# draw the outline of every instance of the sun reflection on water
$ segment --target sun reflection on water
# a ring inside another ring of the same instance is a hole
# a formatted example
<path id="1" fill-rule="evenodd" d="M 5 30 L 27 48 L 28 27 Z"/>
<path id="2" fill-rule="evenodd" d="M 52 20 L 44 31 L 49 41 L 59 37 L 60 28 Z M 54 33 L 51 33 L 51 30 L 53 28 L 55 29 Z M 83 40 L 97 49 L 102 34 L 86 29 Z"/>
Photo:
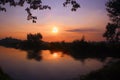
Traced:
<path id="1" fill-rule="evenodd" d="M 54 53 L 51 55 L 55 58 L 58 58 L 59 57 L 58 53 L 54 52 L 56 53 Z"/>
<path id="2" fill-rule="evenodd" d="M 62 53 L 63 52 L 51 52 L 48 50 L 44 50 L 43 52 L 42 50 L 41 58 L 42 56 L 42 60 L 55 60 L 68 59 L 70 58 L 71 60 L 71 57 Z"/>

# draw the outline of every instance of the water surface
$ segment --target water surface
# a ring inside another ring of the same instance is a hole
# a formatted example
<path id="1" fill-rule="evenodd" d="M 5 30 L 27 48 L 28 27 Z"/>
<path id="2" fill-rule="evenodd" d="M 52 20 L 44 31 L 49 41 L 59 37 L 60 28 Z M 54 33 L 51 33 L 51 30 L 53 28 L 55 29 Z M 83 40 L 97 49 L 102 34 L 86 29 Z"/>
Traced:
<path id="1" fill-rule="evenodd" d="M 87 58 L 83 60 L 77 60 L 75 59 L 71 56 L 67 54 L 65 54 L 61 52 L 52 52 L 49 50 L 44 50 L 37 52 L 36 53 L 31 50 L 27 51 L 24 51 L 16 49 L 1 47 L 0 48 L 0 66 L 2 67 L 3 71 L 9 75 L 15 80 L 71 80 L 80 76 L 81 75 L 86 74 L 92 71 L 102 68 L 106 61 L 102 62 L 96 59 L 88 58 Z"/>

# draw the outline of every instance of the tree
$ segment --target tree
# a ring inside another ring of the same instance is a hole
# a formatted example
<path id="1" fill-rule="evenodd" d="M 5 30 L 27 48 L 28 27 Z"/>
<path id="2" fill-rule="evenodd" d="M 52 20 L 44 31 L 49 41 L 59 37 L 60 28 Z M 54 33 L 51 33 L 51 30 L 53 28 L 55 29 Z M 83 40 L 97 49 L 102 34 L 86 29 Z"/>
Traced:
<path id="1" fill-rule="evenodd" d="M 25 10 L 26 10 L 28 14 L 27 19 L 28 20 L 32 20 L 34 24 L 35 22 L 36 24 L 36 21 L 37 17 L 32 15 L 31 10 L 31 9 L 34 10 L 38 10 L 36 9 L 42 10 L 46 9 L 50 9 L 52 8 L 48 5 L 44 5 L 42 4 L 42 0 L 16 0 L 18 1 L 14 0 L 0 0 L 0 11 L 5 11 L 6 12 L 5 4 L 9 3 L 9 5 L 14 7 L 19 6 L 23 7 L 25 3 L 29 5 Z M 79 7 L 80 9 L 80 5 L 75 1 L 77 0 L 65 0 L 65 2 L 63 4 L 64 8 L 65 7 L 69 4 L 73 5 L 72 6 L 71 11 L 76 11 Z"/>
<path id="2" fill-rule="evenodd" d="M 106 31 L 103 35 L 103 37 L 106 37 L 107 41 L 110 41 L 111 42 L 116 40 L 116 32 L 115 34 L 117 26 L 118 25 L 114 24 L 108 23 L 106 27 Z"/>
<path id="3" fill-rule="evenodd" d="M 41 34 L 40 33 L 34 34 L 30 34 L 32 33 L 28 34 L 27 35 L 27 40 L 31 42 L 40 42 L 42 39 L 43 38 Z"/>
<path id="4" fill-rule="evenodd" d="M 106 37 L 107 41 L 120 41 L 120 0 L 109 0 L 106 4 L 106 9 L 108 13 L 108 15 L 110 18 L 111 22 L 107 24 L 106 29 L 106 31 L 103 35 L 103 37 Z"/>
<path id="5" fill-rule="evenodd" d="M 83 42 L 85 42 L 85 36 L 83 35 L 80 41 Z"/>

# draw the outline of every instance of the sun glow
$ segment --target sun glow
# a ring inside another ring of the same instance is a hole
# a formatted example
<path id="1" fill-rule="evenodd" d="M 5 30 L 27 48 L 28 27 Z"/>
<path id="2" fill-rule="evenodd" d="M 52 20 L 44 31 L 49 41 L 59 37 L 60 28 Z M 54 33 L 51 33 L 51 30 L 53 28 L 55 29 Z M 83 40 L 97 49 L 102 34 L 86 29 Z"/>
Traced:
<path id="1" fill-rule="evenodd" d="M 58 57 L 58 54 L 57 53 L 53 53 L 53 57 L 56 58 Z"/>
<path id="2" fill-rule="evenodd" d="M 54 33 L 58 33 L 58 28 L 57 27 L 53 27 L 52 32 Z"/>

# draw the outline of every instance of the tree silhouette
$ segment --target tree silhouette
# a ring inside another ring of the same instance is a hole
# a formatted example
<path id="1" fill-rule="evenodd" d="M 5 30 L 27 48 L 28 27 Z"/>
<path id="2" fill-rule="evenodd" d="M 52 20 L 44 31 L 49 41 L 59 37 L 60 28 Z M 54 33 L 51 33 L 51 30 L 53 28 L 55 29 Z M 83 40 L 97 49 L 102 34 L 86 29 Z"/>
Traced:
<path id="1" fill-rule="evenodd" d="M 27 35 L 27 40 L 31 42 L 40 42 L 43 37 L 42 36 L 40 33 L 34 34 L 30 34 L 32 33 L 28 34 Z"/>
<path id="2" fill-rule="evenodd" d="M 85 42 L 85 36 L 83 35 L 80 41 L 83 42 Z"/>
<path id="3" fill-rule="evenodd" d="M 109 0 L 106 4 L 106 9 L 108 13 L 108 15 L 110 18 L 111 22 L 107 24 L 106 29 L 106 31 L 103 35 L 104 38 L 105 36 L 108 41 L 120 41 L 120 0 Z"/>
<path id="4" fill-rule="evenodd" d="M 30 6 L 27 6 L 25 10 L 26 10 L 28 14 L 27 19 L 28 20 L 32 20 L 34 24 L 35 22 L 36 24 L 36 21 L 37 17 L 32 15 L 31 10 L 31 9 L 34 10 L 38 10 L 36 9 L 42 10 L 46 9 L 50 9 L 52 8 L 48 5 L 44 5 L 42 4 L 42 0 L 16 0 L 18 1 L 14 0 L 0 0 L 0 11 L 5 11 L 6 12 L 5 4 L 9 3 L 9 5 L 14 7 L 19 6 L 23 7 L 26 3 L 27 4 Z M 71 11 L 75 11 L 81 6 L 75 1 L 77 0 L 65 0 L 65 2 L 63 4 L 64 8 L 65 7 L 69 4 L 73 5 L 72 6 Z"/>
<path id="5" fill-rule="evenodd" d="M 117 25 L 115 24 L 108 23 L 106 27 L 106 31 L 103 35 L 103 37 L 106 37 L 107 41 L 111 41 L 109 42 L 114 41 L 115 41 L 117 36 L 116 37 L 116 32 L 115 34 L 117 27 Z"/>

